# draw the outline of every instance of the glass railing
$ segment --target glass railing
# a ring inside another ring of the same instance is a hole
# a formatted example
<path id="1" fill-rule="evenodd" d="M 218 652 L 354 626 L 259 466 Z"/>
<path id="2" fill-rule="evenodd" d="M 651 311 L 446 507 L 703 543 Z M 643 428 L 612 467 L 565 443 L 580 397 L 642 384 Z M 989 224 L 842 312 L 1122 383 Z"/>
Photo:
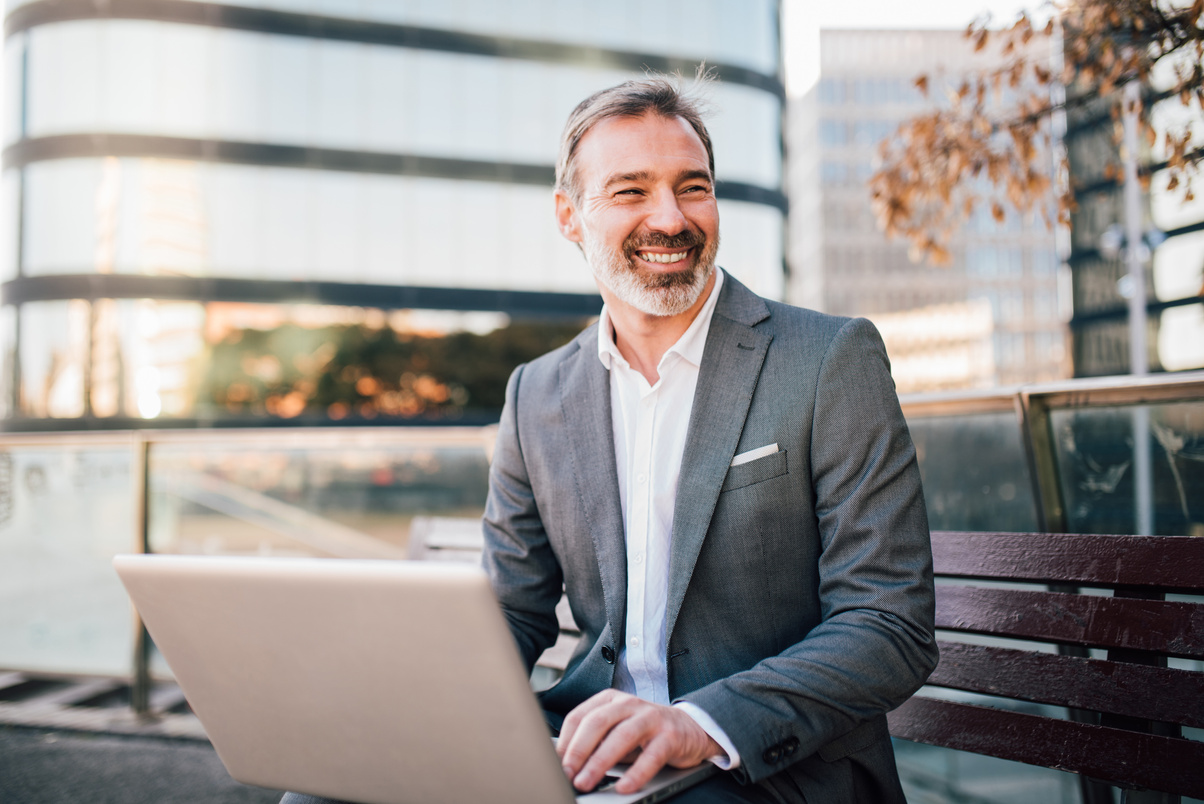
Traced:
<path id="1" fill-rule="evenodd" d="M 136 703 L 152 675 L 168 677 L 170 670 L 153 655 L 110 563 L 116 553 L 144 551 L 197 554 L 305 555 L 353 558 L 406 558 L 411 525 L 417 517 L 479 518 L 483 510 L 494 428 L 332 428 L 249 431 L 146 431 L 115 433 L 0 434 L 0 668 L 39 673 L 115 676 L 134 679 Z"/>
<path id="2" fill-rule="evenodd" d="M 0 667 L 16 670 L 130 676 L 135 628 L 128 600 L 110 565 L 113 554 L 141 549 L 136 537 L 139 503 L 134 493 L 140 464 L 133 439 L 127 434 L 91 433 L 47 436 L 0 436 Z"/>
<path id="3" fill-rule="evenodd" d="M 1155 534 L 1204 536 L 1204 371 L 1137 378 L 1104 378 L 984 392 L 913 395 L 901 399 L 917 447 L 931 522 L 933 529 Z"/>
<path id="4" fill-rule="evenodd" d="M 415 518 L 461 520 L 481 516 L 494 428 L 332 428 L 0 434 L 0 668 L 32 672 L 103 675 L 133 679 L 135 705 L 151 677 L 169 672 L 151 653 L 110 564 L 113 554 L 130 551 L 405 558 Z M 1137 379 L 1125 377 L 977 392 L 906 396 L 902 401 L 917 447 L 931 522 L 934 529 L 1184 534 L 1204 535 L 1204 372 Z"/>

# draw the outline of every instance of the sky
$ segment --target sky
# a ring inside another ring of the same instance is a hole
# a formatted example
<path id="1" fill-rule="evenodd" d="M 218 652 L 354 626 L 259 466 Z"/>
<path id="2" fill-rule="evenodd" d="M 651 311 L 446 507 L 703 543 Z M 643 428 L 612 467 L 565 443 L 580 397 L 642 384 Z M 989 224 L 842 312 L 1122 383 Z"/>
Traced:
<path id="1" fill-rule="evenodd" d="M 784 61 L 788 94 L 802 95 L 818 78 L 818 32 L 819 28 L 896 29 L 963 29 L 978 16 L 989 12 L 994 25 L 1002 26 L 1014 22 L 1021 10 L 1040 11 L 1043 0 L 1024 2 L 1017 0 L 783 0 L 783 17 Z"/>

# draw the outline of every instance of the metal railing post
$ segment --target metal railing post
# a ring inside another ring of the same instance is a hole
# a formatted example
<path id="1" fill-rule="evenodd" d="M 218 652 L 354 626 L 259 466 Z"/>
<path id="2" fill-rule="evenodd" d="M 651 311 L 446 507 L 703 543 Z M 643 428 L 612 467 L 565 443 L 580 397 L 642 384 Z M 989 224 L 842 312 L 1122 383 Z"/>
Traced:
<path id="1" fill-rule="evenodd" d="M 1041 396 L 1023 388 L 1016 396 L 1016 409 L 1021 431 L 1023 448 L 1029 471 L 1036 508 L 1038 528 L 1043 532 L 1064 533 L 1067 529 L 1066 512 L 1056 454 L 1056 438 L 1052 428 L 1049 406 Z"/>
<path id="2" fill-rule="evenodd" d="M 132 482 L 134 501 L 134 551 L 141 553 L 149 552 L 149 465 L 149 440 L 141 433 L 134 433 L 132 448 Z M 135 610 L 134 619 L 134 642 L 131 690 L 131 708 L 137 715 L 144 716 L 150 713 L 150 694 L 151 682 L 149 666 L 150 656 L 150 639 L 144 624 Z"/>

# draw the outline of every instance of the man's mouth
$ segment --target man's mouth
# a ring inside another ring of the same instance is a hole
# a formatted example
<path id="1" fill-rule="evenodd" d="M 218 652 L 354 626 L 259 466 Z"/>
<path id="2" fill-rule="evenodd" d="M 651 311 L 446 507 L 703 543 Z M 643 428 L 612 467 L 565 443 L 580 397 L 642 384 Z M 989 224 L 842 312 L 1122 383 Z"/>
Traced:
<path id="1" fill-rule="evenodd" d="M 637 255 L 642 259 L 648 262 L 663 264 L 673 264 L 685 259 L 689 253 L 689 249 L 678 252 L 665 253 L 637 251 Z"/>

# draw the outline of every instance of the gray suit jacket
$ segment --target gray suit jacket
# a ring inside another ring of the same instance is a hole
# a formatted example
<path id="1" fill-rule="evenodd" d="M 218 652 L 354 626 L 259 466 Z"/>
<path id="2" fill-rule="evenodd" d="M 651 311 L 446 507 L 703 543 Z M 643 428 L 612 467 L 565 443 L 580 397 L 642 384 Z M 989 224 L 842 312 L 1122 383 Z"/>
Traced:
<path id="1" fill-rule="evenodd" d="M 692 702 L 713 716 L 741 754 L 740 781 L 770 785 L 788 801 L 902 801 L 884 716 L 920 686 L 936 663 L 931 552 L 915 452 L 897 401 L 884 347 L 873 326 L 865 320 L 837 318 L 761 299 L 727 275 L 708 334 L 691 416 L 675 506 L 667 613 L 669 695 Z M 562 715 L 592 694 L 612 686 L 615 655 L 624 639 L 626 588 L 625 542 L 614 454 L 608 373 L 598 359 L 596 324 L 565 346 L 517 369 L 510 380 L 495 448 L 484 525 L 487 569 L 521 653 L 530 668 L 559 633 L 554 608 L 564 588 L 583 637 L 561 681 L 541 696 L 544 708 Z M 733 456 L 776 441 L 780 451 L 732 468 Z"/>

